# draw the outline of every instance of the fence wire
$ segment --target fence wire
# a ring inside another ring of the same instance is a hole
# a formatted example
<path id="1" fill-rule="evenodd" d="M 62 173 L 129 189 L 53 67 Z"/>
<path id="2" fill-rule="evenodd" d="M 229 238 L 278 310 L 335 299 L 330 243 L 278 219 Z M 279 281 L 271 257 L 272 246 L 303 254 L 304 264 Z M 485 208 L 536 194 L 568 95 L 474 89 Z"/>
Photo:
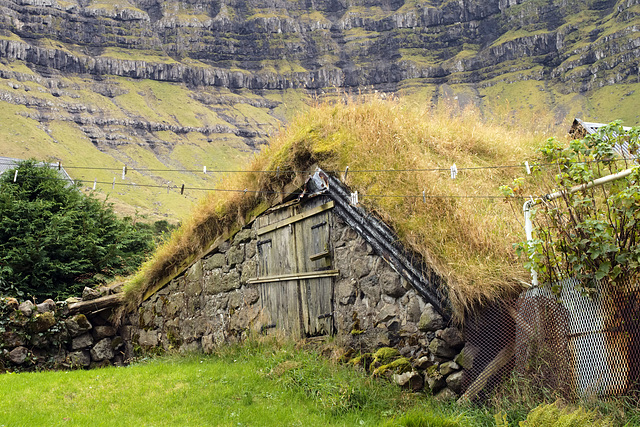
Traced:
<path id="1" fill-rule="evenodd" d="M 467 397 L 477 400 L 485 400 L 497 387 L 513 377 L 531 380 L 568 398 L 592 396 L 611 396 L 638 392 L 640 383 L 640 286 L 634 282 L 628 282 L 620 286 L 596 284 L 595 297 L 588 297 L 575 290 L 577 283 L 573 278 L 556 284 L 561 288 L 559 295 L 551 292 L 550 287 L 530 288 L 516 299 L 489 306 L 468 321 L 465 333 L 469 350 L 473 357 L 473 367 L 466 369 L 465 385 Z"/>

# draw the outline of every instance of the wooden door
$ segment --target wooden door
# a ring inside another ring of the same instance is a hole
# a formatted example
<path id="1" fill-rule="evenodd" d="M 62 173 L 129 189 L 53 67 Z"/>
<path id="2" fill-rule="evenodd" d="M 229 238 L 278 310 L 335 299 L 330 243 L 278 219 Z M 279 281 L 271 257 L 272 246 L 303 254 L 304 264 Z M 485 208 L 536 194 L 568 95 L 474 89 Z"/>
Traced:
<path id="1" fill-rule="evenodd" d="M 330 236 L 329 232 L 331 217 L 329 211 L 334 205 L 323 198 L 319 197 L 310 201 L 303 206 L 299 205 L 285 206 L 259 219 L 258 239 L 258 252 L 259 256 L 258 277 L 249 282 L 258 283 L 262 306 L 268 318 L 268 327 L 283 331 L 295 337 L 300 337 L 330 334 L 334 333 L 333 320 L 333 277 L 338 273 L 331 269 Z"/>

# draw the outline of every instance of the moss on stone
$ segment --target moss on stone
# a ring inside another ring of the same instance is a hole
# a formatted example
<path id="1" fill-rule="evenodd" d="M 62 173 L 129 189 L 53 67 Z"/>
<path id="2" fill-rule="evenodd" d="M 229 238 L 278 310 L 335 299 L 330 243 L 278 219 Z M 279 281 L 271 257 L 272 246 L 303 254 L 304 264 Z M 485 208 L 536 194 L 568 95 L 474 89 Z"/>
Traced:
<path id="1" fill-rule="evenodd" d="M 348 363 L 353 366 L 362 366 L 366 371 L 368 368 L 371 364 L 373 360 L 373 356 L 372 353 L 364 353 L 352 358 Z"/>
<path id="2" fill-rule="evenodd" d="M 435 364 L 431 366 L 425 371 L 425 372 L 428 377 L 437 380 L 441 379 L 443 377 L 439 369 L 439 364 Z"/>
<path id="3" fill-rule="evenodd" d="M 385 365 L 389 364 L 399 357 L 400 357 L 400 353 L 397 349 L 389 347 L 383 347 L 374 352 L 373 359 L 374 363 L 381 365 Z"/>
<path id="4" fill-rule="evenodd" d="M 389 373 L 396 374 L 400 374 L 411 371 L 412 367 L 408 358 L 401 357 L 389 363 L 378 367 L 373 371 L 373 376 L 382 376 Z"/>

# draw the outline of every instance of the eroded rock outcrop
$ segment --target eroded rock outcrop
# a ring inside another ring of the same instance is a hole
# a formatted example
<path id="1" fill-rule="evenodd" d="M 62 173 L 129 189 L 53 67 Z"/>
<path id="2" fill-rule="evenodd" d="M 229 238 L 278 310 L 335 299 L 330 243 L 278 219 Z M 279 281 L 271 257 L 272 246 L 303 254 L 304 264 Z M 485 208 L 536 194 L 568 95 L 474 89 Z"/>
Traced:
<path id="1" fill-rule="evenodd" d="M 409 4 L 402 1 L 382 2 L 366 1 L 301 3 L 287 0 L 264 2 L 241 0 L 218 2 L 202 0 L 187 3 L 135 0 L 125 5 L 86 5 L 82 3 L 59 3 L 55 0 L 1 0 L 0 30 L 8 37 L 0 39 L 0 57 L 17 60 L 67 73 L 119 76 L 239 89 L 276 90 L 291 88 L 319 89 L 329 87 L 351 87 L 369 85 L 393 85 L 407 79 L 446 79 L 455 73 L 465 73 L 455 81 L 475 82 L 489 78 L 501 65 L 515 60 L 524 61 L 524 69 L 542 64 L 545 72 L 536 76 L 567 83 L 571 90 L 587 90 L 604 85 L 622 82 L 637 74 L 637 63 L 628 60 L 637 55 L 638 39 L 633 36 L 636 0 L 606 1 L 576 5 L 561 1 L 544 3 L 524 0 L 502 0 Z M 603 22 L 617 23 L 616 31 L 601 29 Z M 584 34 L 585 19 L 596 27 Z"/>

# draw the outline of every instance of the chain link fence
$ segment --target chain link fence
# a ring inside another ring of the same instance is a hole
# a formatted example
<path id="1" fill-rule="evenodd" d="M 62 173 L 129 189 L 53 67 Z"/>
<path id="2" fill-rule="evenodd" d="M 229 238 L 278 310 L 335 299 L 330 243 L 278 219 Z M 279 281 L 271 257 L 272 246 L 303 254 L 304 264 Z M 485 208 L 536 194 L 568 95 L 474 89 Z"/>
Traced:
<path id="1" fill-rule="evenodd" d="M 632 281 L 620 286 L 596 284 L 595 296 L 591 298 L 575 290 L 577 283 L 573 278 L 557 284 L 560 291 L 554 294 L 548 286 L 529 289 L 516 299 L 489 305 L 467 322 L 466 331 L 467 346 L 473 361 L 465 376 L 466 397 L 475 400 L 485 400 L 496 387 L 515 374 L 523 378 L 534 378 L 538 384 L 551 389 L 567 398 L 594 396 L 608 396 L 626 394 L 637 390 L 640 383 L 640 286 Z"/>

